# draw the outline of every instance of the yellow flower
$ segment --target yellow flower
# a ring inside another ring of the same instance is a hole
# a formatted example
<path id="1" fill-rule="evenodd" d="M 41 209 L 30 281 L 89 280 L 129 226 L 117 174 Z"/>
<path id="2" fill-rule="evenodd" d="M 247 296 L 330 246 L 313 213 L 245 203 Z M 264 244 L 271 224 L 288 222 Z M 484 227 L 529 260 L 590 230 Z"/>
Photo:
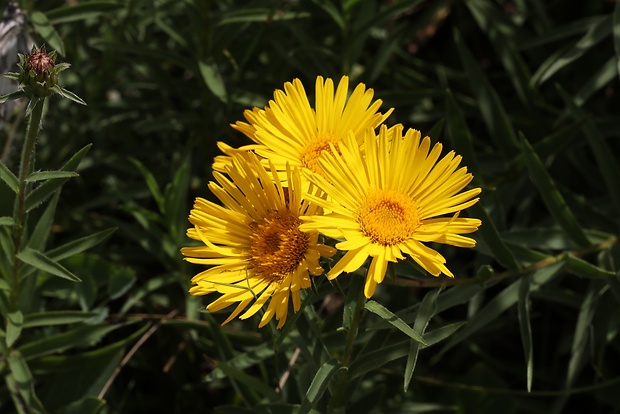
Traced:
<path id="1" fill-rule="evenodd" d="M 377 112 L 382 104 L 381 100 L 372 101 L 373 89 L 366 89 L 364 84 L 359 84 L 347 100 L 349 80 L 347 76 L 342 77 L 335 91 L 332 79 L 319 76 L 316 80 L 315 95 L 315 108 L 311 106 L 300 79 L 285 83 L 284 90 L 275 90 L 274 98 L 264 110 L 257 108 L 243 112 L 247 122 L 238 122 L 232 126 L 246 135 L 256 143 L 235 150 L 225 144 L 219 143 L 220 149 L 228 156 L 240 150 L 254 150 L 257 154 L 273 163 L 278 171 L 285 172 L 287 163 L 294 167 L 305 167 L 318 173 L 317 160 L 323 150 L 330 151 L 330 144 L 337 144 L 351 131 L 361 144 L 365 129 L 378 127 L 391 114 L 392 108 L 384 114 Z M 231 161 L 229 157 L 221 156 L 216 158 L 213 168 L 219 172 Z"/>
<path id="2" fill-rule="evenodd" d="M 377 284 L 383 281 L 388 263 L 404 259 L 405 252 L 431 274 L 437 277 L 440 273 L 454 277 L 445 265 L 445 257 L 422 243 L 435 242 L 464 247 L 475 247 L 475 240 L 461 235 L 476 231 L 482 222 L 478 219 L 458 217 L 460 211 L 476 203 L 481 189 L 477 188 L 459 193 L 474 178 L 465 167 L 456 170 L 462 158 L 451 152 L 438 161 L 442 148 L 442 144 L 435 144 L 431 151 L 431 140 L 427 137 L 421 140 L 419 131 L 409 129 L 403 137 L 403 127 L 398 126 L 389 130 L 382 125 L 378 137 L 371 129 L 366 132 L 363 155 L 355 137 L 351 134 L 339 145 L 339 153 L 327 153 L 317 161 L 329 178 L 313 173 L 307 174 L 310 181 L 326 192 L 328 197 L 307 196 L 330 213 L 323 216 L 303 217 L 302 231 L 318 231 L 329 237 L 343 240 L 335 246 L 346 253 L 328 273 L 328 278 L 333 279 L 343 272 L 353 272 L 362 266 L 368 257 L 372 257 L 365 284 L 364 294 L 368 299 L 374 294 Z"/>
<path id="3" fill-rule="evenodd" d="M 208 187 L 224 206 L 197 197 L 189 219 L 194 226 L 186 232 L 190 238 L 200 241 L 205 245 L 181 249 L 186 261 L 194 263 L 213 266 L 193 277 L 191 295 L 204 295 L 216 292 L 222 295 L 207 306 L 207 310 L 215 312 L 234 304 L 238 304 L 224 324 L 241 314 L 240 319 L 246 319 L 253 315 L 270 299 L 269 303 L 258 327 L 263 327 L 275 316 L 279 328 L 285 324 L 291 297 L 295 313 L 300 309 L 300 290 L 311 286 L 309 273 L 316 276 L 321 275 L 323 270 L 319 263 L 320 256 L 331 256 L 336 252 L 334 248 L 317 243 L 319 235 L 317 231 L 304 233 L 299 230 L 300 216 L 320 214 L 320 207 L 302 199 L 299 170 L 285 169 L 290 188 L 283 188 L 274 173 L 267 172 L 256 155 L 247 153 L 233 155 L 227 174 L 214 173 L 217 183 L 211 182 Z"/>

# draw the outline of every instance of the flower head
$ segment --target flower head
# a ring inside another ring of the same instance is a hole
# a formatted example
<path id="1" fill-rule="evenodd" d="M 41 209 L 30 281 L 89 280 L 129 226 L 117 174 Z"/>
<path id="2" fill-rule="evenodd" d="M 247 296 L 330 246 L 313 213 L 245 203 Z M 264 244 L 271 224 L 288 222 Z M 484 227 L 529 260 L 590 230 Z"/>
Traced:
<path id="1" fill-rule="evenodd" d="M 291 297 L 295 313 L 300 309 L 300 290 L 311 286 L 309 274 L 319 276 L 324 272 L 319 263 L 320 256 L 332 256 L 336 249 L 318 243 L 318 232 L 300 232 L 301 216 L 319 214 L 321 208 L 302 199 L 300 172 L 289 167 L 286 171 L 289 188 L 283 188 L 274 172 L 267 172 L 257 156 L 251 153 L 234 154 L 227 170 L 227 176 L 217 172 L 213 173 L 217 182 L 211 182 L 208 187 L 224 206 L 197 197 L 189 218 L 194 227 L 189 229 L 187 233 L 190 238 L 200 241 L 205 245 L 182 248 L 188 262 L 213 266 L 193 277 L 191 295 L 204 295 L 217 292 L 222 295 L 206 307 L 210 311 L 217 311 L 237 303 L 236 308 L 224 323 L 228 322 L 242 313 L 239 319 L 246 319 L 253 315 L 268 301 L 270 301 L 258 327 L 263 327 L 275 316 L 279 328 L 285 324 Z"/>
<path id="2" fill-rule="evenodd" d="M 445 257 L 423 243 L 430 242 L 449 244 L 461 247 L 475 247 L 475 240 L 461 235 L 476 231 L 482 222 L 478 219 L 458 217 L 460 211 L 476 203 L 481 189 L 476 188 L 461 192 L 474 178 L 465 167 L 457 169 L 462 158 L 451 152 L 439 160 L 442 149 L 441 144 L 435 144 L 432 149 L 429 137 L 422 139 L 419 131 L 409 129 L 403 137 L 401 126 L 389 130 L 383 125 L 378 136 L 371 130 L 366 130 L 363 154 L 356 138 L 352 133 L 340 145 L 338 152 L 325 153 L 318 161 L 321 168 L 329 173 L 329 180 L 319 174 L 308 173 L 309 180 L 327 193 L 328 197 L 307 196 L 330 213 L 323 216 L 303 217 L 302 231 L 319 231 L 329 237 L 342 240 L 335 247 L 347 252 L 328 273 L 328 278 L 333 279 L 343 272 L 353 272 L 363 265 L 368 257 L 372 257 L 365 284 L 365 295 L 368 299 L 374 294 L 377 284 L 383 281 L 388 263 L 404 259 L 404 254 L 408 255 L 432 275 L 437 276 L 441 273 L 454 277 L 445 265 Z"/>
<path id="3" fill-rule="evenodd" d="M 350 131 L 361 143 L 365 129 L 378 127 L 391 114 L 392 108 L 383 114 L 378 111 L 382 103 L 381 99 L 373 101 L 373 89 L 366 89 L 365 84 L 359 84 L 347 99 L 349 80 L 347 76 L 342 77 L 335 91 L 332 79 L 319 76 L 316 80 L 314 109 L 310 104 L 305 90 L 299 78 L 284 84 L 284 90 L 275 90 L 274 98 L 264 110 L 257 108 L 243 112 L 247 122 L 238 122 L 232 126 L 246 135 L 257 144 L 240 147 L 240 150 L 254 150 L 257 154 L 273 163 L 278 171 L 285 172 L 287 163 L 294 167 L 304 167 L 320 173 L 317 162 L 323 151 L 331 152 L 332 144 L 337 145 Z M 230 157 L 217 157 L 213 168 L 220 171 L 230 161 Z M 225 154 L 230 155 L 236 151 L 224 145 L 219 146 Z"/>

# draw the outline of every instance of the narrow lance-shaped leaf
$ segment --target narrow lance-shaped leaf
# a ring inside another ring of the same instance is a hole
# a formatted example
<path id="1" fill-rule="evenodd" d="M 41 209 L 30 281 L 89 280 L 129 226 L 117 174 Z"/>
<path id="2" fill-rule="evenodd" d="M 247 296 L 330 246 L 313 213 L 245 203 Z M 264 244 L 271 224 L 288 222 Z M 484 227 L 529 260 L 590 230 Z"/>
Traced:
<path id="1" fill-rule="evenodd" d="M 588 246 L 590 244 L 583 230 L 578 223 L 541 161 L 525 137 L 522 135 L 523 150 L 530 177 L 532 181 L 538 189 L 541 196 L 545 204 L 557 222 L 571 239 L 579 246 Z"/>
<path id="2" fill-rule="evenodd" d="M 14 175 L 2 161 L 0 161 L 0 179 L 5 182 L 14 193 L 17 193 L 19 190 L 17 177 Z"/>
<path id="3" fill-rule="evenodd" d="M 519 286 L 519 292 L 518 315 L 523 346 L 526 364 L 527 390 L 531 391 L 533 375 L 533 352 L 532 331 L 530 321 L 530 300 L 529 296 L 530 292 L 531 278 L 530 274 L 522 277 Z"/>
<path id="4" fill-rule="evenodd" d="M 481 183 L 480 168 L 473 147 L 471 135 L 464 116 L 460 108 L 451 91 L 447 89 L 445 107 L 447 121 L 447 133 L 455 150 L 463 157 L 464 163 L 474 175 L 474 183 Z"/>
<path id="5" fill-rule="evenodd" d="M 436 311 L 437 307 L 436 303 L 441 289 L 437 289 L 429 292 L 423 298 L 414 323 L 413 330 L 421 336 L 423 335 L 430 320 Z M 411 339 L 410 347 L 405 369 L 404 380 L 404 391 L 407 392 L 409 386 L 412 378 L 420 348 L 420 342 Z"/>
<path id="6" fill-rule="evenodd" d="M 23 323 L 24 317 L 22 312 L 18 310 L 9 313 L 7 319 L 6 342 L 6 346 L 11 347 L 19 337 L 21 333 L 23 327 Z"/>
<path id="7" fill-rule="evenodd" d="M 408 336 L 412 339 L 424 345 L 426 345 L 425 341 L 419 333 L 415 331 L 400 318 L 396 315 L 378 303 L 371 300 L 366 303 L 365 308 L 371 312 L 376 314 Z"/>
<path id="8" fill-rule="evenodd" d="M 17 255 L 17 258 L 23 262 L 32 266 L 38 269 L 49 273 L 56 276 L 76 282 L 81 282 L 81 279 L 76 276 L 68 270 L 58 263 L 54 261 L 41 252 L 27 248 Z"/>
<path id="9" fill-rule="evenodd" d="M 30 13 L 30 19 L 37 31 L 46 42 L 61 55 L 65 56 L 64 44 L 61 37 L 50 22 L 45 14 L 39 11 L 34 11 Z"/>
<path id="10" fill-rule="evenodd" d="M 333 358 L 323 364 L 314 377 L 309 387 L 299 410 L 299 414 L 307 414 L 314 408 L 326 390 L 330 380 L 339 370 L 339 362 Z"/>
<path id="11" fill-rule="evenodd" d="M 51 180 L 45 182 L 32 191 L 26 198 L 26 210 L 29 211 L 37 206 L 44 201 L 67 181 L 69 178 L 62 178 L 60 179 Z M 62 166 L 61 171 L 74 171 L 79 165 L 79 164 L 90 148 L 92 144 L 88 144 L 80 150 L 66 163 Z"/>
<path id="12" fill-rule="evenodd" d="M 48 180 L 52 179 L 67 178 L 77 177 L 78 175 L 77 173 L 69 171 L 41 171 L 39 172 L 35 172 L 31 174 L 26 178 L 26 182 L 31 182 Z"/>
<path id="13" fill-rule="evenodd" d="M 15 224 L 14 219 L 11 217 L 0 217 L 0 226 L 14 226 Z"/>

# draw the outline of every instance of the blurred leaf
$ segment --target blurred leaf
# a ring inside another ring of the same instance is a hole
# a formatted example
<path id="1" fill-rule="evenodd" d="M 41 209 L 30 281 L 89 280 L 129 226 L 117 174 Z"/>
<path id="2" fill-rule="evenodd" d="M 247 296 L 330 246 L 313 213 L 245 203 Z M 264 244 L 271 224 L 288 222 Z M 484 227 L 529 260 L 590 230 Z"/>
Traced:
<path id="1" fill-rule="evenodd" d="M 35 393 L 34 386 L 34 381 L 29 368 L 25 360 L 22 356 L 19 351 L 12 350 L 6 357 L 10 373 L 6 378 L 7 384 L 12 394 L 15 404 L 20 412 L 31 414 L 44 414 L 46 411 Z M 15 393 L 19 393 L 22 398 L 16 398 Z"/>
<path id="2" fill-rule="evenodd" d="M 50 250 L 47 253 L 48 257 L 54 260 L 59 261 L 83 252 L 101 243 L 117 230 L 117 228 L 109 228 L 111 229 L 104 230 L 79 239 L 74 240 L 65 244 Z"/>
<path id="3" fill-rule="evenodd" d="M 113 12 L 121 9 L 125 7 L 123 4 L 109 1 L 88 1 L 67 6 L 59 7 L 49 11 L 46 13 L 47 17 L 52 24 L 67 23 L 100 16 L 101 14 Z"/>
<path id="4" fill-rule="evenodd" d="M 570 254 L 565 255 L 566 267 L 569 272 L 582 277 L 594 279 L 601 279 L 599 278 L 608 279 L 612 278 L 616 275 L 614 272 L 599 267 L 589 263 L 582 259 L 574 256 Z"/>
<path id="5" fill-rule="evenodd" d="M 245 352 L 239 354 L 226 362 L 229 367 L 239 370 L 244 370 L 261 362 L 271 357 L 276 353 L 272 345 L 266 343 L 262 345 L 251 349 Z M 218 368 L 217 368 L 206 376 L 205 380 L 208 381 L 225 378 L 225 373 Z"/>
<path id="6" fill-rule="evenodd" d="M 76 276 L 61 265 L 44 254 L 34 249 L 26 248 L 17 255 L 17 258 L 23 262 L 43 271 L 65 279 L 77 282 L 81 282 L 81 279 Z"/>
<path id="7" fill-rule="evenodd" d="M 300 407 L 299 412 L 301 414 L 307 414 L 314 408 L 324 393 L 332 377 L 339 371 L 340 365 L 337 360 L 333 358 L 323 364 L 314 377 L 308 389 Z"/>
<path id="8" fill-rule="evenodd" d="M 606 20 L 606 16 L 591 16 L 575 21 L 568 22 L 568 23 L 551 29 L 540 35 L 532 37 L 532 39 L 526 40 L 519 42 L 519 47 L 522 49 L 532 49 L 565 39 L 587 31 L 588 30 Z"/>
<path id="9" fill-rule="evenodd" d="M 15 223 L 12 217 L 0 217 L 0 226 L 14 226 L 15 224 Z"/>
<path id="10" fill-rule="evenodd" d="M 45 14 L 39 11 L 32 11 L 29 16 L 36 30 L 50 47 L 57 51 L 61 56 L 65 56 L 64 44 L 60 36 L 50 22 Z"/>
<path id="11" fill-rule="evenodd" d="M 243 384 L 253 390 L 273 400 L 277 400 L 278 396 L 277 392 L 267 384 L 260 380 L 240 370 L 235 369 L 229 366 L 227 363 L 220 361 L 216 366 L 226 374 L 226 376 Z"/>
<path id="12" fill-rule="evenodd" d="M 565 385 L 567 389 L 572 387 L 576 379 L 578 372 L 582 369 L 586 355 L 586 349 L 590 335 L 591 325 L 595 310 L 599 303 L 600 296 L 605 292 L 607 285 L 603 281 L 593 280 L 590 285 L 582 302 L 574 332 L 573 342 L 571 348 L 571 355 L 568 367 Z"/>
<path id="13" fill-rule="evenodd" d="M 63 409 L 63 414 L 96 414 L 100 413 L 102 409 L 106 406 L 106 401 L 92 396 L 89 396 L 71 404 Z"/>
<path id="14" fill-rule="evenodd" d="M 132 294 L 128 296 L 119 313 L 124 314 L 146 296 L 155 290 L 174 282 L 174 280 L 164 275 L 157 277 L 148 279 L 145 283 L 138 287 Z"/>
<path id="15" fill-rule="evenodd" d="M 401 319 L 396 315 L 378 303 L 371 300 L 366 303 L 365 308 L 371 312 L 376 314 L 408 336 L 413 340 L 426 346 L 426 344 L 422 336 L 408 325 Z"/>
<path id="16" fill-rule="evenodd" d="M 200 72 L 205 83 L 209 89 L 218 99 L 225 104 L 228 100 L 225 83 L 221 74 L 217 66 L 213 61 L 201 60 L 198 64 Z"/>
<path id="17" fill-rule="evenodd" d="M 519 286 L 518 311 L 518 315 L 521 335 L 525 356 L 526 366 L 527 388 L 528 392 L 531 392 L 533 376 L 533 356 L 532 333 L 530 318 L 530 298 L 529 298 L 531 282 L 531 275 L 524 275 L 521 279 Z"/>
<path id="18" fill-rule="evenodd" d="M 218 23 L 219 26 L 240 23 L 258 22 L 269 23 L 280 21 L 300 19 L 311 17 L 310 13 L 302 12 L 291 12 L 271 9 L 269 8 L 252 8 L 244 6 L 240 8 L 229 12 L 224 13 Z"/>
<path id="19" fill-rule="evenodd" d="M 580 89 L 575 96 L 574 101 L 577 106 L 581 106 L 593 95 L 612 81 L 618 76 L 617 65 L 617 59 L 615 56 L 611 58 L 596 71 Z"/>
<path id="20" fill-rule="evenodd" d="M 46 181 L 26 196 L 26 211 L 29 211 L 36 207 L 46 199 L 65 183 L 69 179 L 55 179 L 57 180 Z M 82 159 L 86 154 L 90 148 L 92 144 L 89 144 L 76 153 L 70 160 L 66 162 L 60 170 L 63 171 L 71 171 L 77 169 Z"/>
<path id="21" fill-rule="evenodd" d="M 541 196 L 545 204 L 557 222 L 571 239 L 579 246 L 588 246 L 590 243 L 584 233 L 558 189 L 539 158 L 525 137 L 522 135 L 523 151 L 531 180 L 538 189 Z"/>
<path id="22" fill-rule="evenodd" d="M 591 119 L 587 119 L 582 126 L 582 130 L 593 152 L 596 159 L 596 164 L 598 167 L 616 208 L 616 212 L 620 212 L 620 186 L 617 185 L 620 180 L 620 171 L 617 160 L 614 156 L 615 153 L 603 138 Z M 576 106 L 574 102 L 568 94 L 562 88 L 558 86 L 558 90 L 568 107 L 570 112 L 575 119 L 585 118 L 586 117 L 582 110 Z"/>
<path id="23" fill-rule="evenodd" d="M 97 316 L 100 314 L 93 312 L 69 311 L 46 311 L 44 312 L 27 314 L 24 319 L 23 324 L 24 328 L 70 324 L 84 322 Z"/>
<path id="24" fill-rule="evenodd" d="M 454 37 L 461 60 L 467 74 L 472 89 L 476 95 L 476 100 L 490 135 L 506 159 L 510 159 L 516 155 L 519 147 L 517 137 L 505 110 L 502 102 L 466 46 L 459 31 L 455 29 Z"/>
<path id="25" fill-rule="evenodd" d="M 178 246 L 182 244 L 185 236 L 185 229 L 187 221 L 187 213 L 188 209 L 187 202 L 190 185 L 191 175 L 191 153 L 188 149 L 184 155 L 176 172 L 171 183 L 167 184 L 164 194 L 165 222 L 171 235 L 176 242 L 174 248 L 176 253 Z"/>
<path id="26" fill-rule="evenodd" d="M 600 21 L 593 23 L 588 29 L 587 33 L 571 47 L 567 50 L 563 49 L 553 54 L 543 63 L 532 77 L 531 82 L 534 84 L 542 84 L 557 72 L 579 58 L 591 48 L 600 42 L 612 32 L 612 22 L 611 15 Z"/>
<path id="27" fill-rule="evenodd" d="M 427 292 L 423 299 L 419 309 L 414 323 L 413 330 L 423 337 L 428 324 L 435 313 L 437 309 L 436 302 L 441 289 L 435 289 L 437 290 Z M 410 343 L 410 348 L 406 364 L 404 378 L 404 392 L 407 392 L 415 367 L 421 344 L 417 341 L 412 340 Z M 428 346 L 426 342 L 424 346 Z"/>
<path id="28" fill-rule="evenodd" d="M 28 360 L 50 354 L 65 351 L 72 348 L 78 347 L 91 346 L 100 341 L 107 334 L 119 328 L 136 322 L 137 321 L 125 322 L 127 323 L 117 324 L 89 325 L 74 328 L 66 332 L 48 336 L 22 345 L 19 349 L 23 356 Z"/>
<path id="29" fill-rule="evenodd" d="M 31 182 L 63 178 L 68 178 L 80 176 L 76 172 L 60 171 L 41 171 L 39 172 L 35 172 L 31 174 L 26 178 L 25 182 Z"/>
<path id="30" fill-rule="evenodd" d="M 352 380 L 356 378 L 381 367 L 390 362 L 408 355 L 410 344 L 410 340 L 405 340 L 387 345 L 380 349 L 376 349 L 357 356 L 351 364 L 349 368 L 349 378 Z"/>
<path id="31" fill-rule="evenodd" d="M 3 104 L 9 101 L 19 99 L 26 98 L 26 94 L 22 91 L 17 91 L 4 95 L 0 96 L 0 104 Z M 5 74 L 5 77 L 8 77 L 8 74 Z M 0 164 L 2 164 L 1 160 Z"/>
<path id="32" fill-rule="evenodd" d="M 134 158 L 130 158 L 130 161 L 136 166 L 143 176 L 148 187 L 152 195 L 158 206 L 160 212 L 163 214 L 165 206 L 165 199 L 153 174 L 146 168 L 142 162 Z"/>
<path id="33" fill-rule="evenodd" d="M 6 332 L 6 346 L 11 347 L 19 337 L 23 328 L 24 316 L 20 310 L 16 310 L 8 313 Z"/>
<path id="34" fill-rule="evenodd" d="M 19 192 L 18 180 L 16 176 L 10 171 L 2 161 L 0 161 L 0 177 L 9 187 L 15 193 Z"/>
<path id="35" fill-rule="evenodd" d="M 136 281 L 136 275 L 134 270 L 128 267 L 116 267 L 114 272 L 110 272 L 110 280 L 107 289 L 110 299 L 117 299 L 123 296 L 133 285 Z"/>

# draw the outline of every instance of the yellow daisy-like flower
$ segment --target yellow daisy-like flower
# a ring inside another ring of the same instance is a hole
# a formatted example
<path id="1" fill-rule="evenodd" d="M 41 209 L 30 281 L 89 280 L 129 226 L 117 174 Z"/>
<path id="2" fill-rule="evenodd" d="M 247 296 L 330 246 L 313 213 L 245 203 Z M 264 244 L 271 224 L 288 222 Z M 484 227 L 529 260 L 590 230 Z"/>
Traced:
<path id="1" fill-rule="evenodd" d="M 284 84 L 284 90 L 275 90 L 274 98 L 264 110 L 257 108 L 243 112 L 247 122 L 238 122 L 232 126 L 246 135 L 256 143 L 239 148 L 239 150 L 254 150 L 257 154 L 273 163 L 278 171 L 285 171 L 287 163 L 294 167 L 304 167 L 319 173 L 317 160 L 323 151 L 331 151 L 331 144 L 337 144 L 351 131 L 361 144 L 365 129 L 378 127 L 391 113 L 392 109 L 383 114 L 378 111 L 382 103 L 381 99 L 372 102 L 373 89 L 366 89 L 364 84 L 359 84 L 347 100 L 349 81 L 347 76 L 342 77 L 335 91 L 332 79 L 319 76 L 316 80 L 315 95 L 315 108 L 311 107 L 305 90 L 299 78 Z M 216 158 L 213 168 L 219 172 L 231 161 L 229 157 L 221 156 Z M 231 155 L 237 151 L 219 142 L 220 149 L 227 155 Z"/>
<path id="2" fill-rule="evenodd" d="M 191 295 L 204 295 L 216 292 L 222 294 L 219 298 L 208 305 L 206 310 L 217 311 L 237 303 L 236 308 L 224 323 L 228 323 L 242 312 L 240 319 L 246 319 L 253 315 L 270 299 L 269 303 L 258 327 L 263 327 L 275 316 L 279 328 L 285 324 L 291 297 L 295 313 L 300 309 L 300 290 L 311 286 L 309 274 L 317 276 L 322 274 L 323 270 L 319 263 L 320 256 L 330 257 L 337 251 L 333 248 L 318 243 L 319 232 L 300 232 L 301 216 L 320 214 L 320 207 L 302 199 L 300 172 L 289 167 L 286 171 L 289 188 L 282 187 L 274 172 L 267 172 L 256 155 L 247 153 L 233 155 L 227 174 L 214 173 L 217 183 L 211 182 L 208 187 L 224 206 L 197 197 L 189 218 L 194 227 L 188 230 L 186 235 L 205 244 L 197 247 L 186 247 L 181 250 L 188 262 L 213 266 L 193 277 Z"/>
<path id="3" fill-rule="evenodd" d="M 432 150 L 430 138 L 421 139 L 419 131 L 409 129 L 403 137 L 403 127 L 388 129 L 382 125 L 378 137 L 372 129 L 366 132 L 363 155 L 354 135 L 350 135 L 339 147 L 339 153 L 332 152 L 320 158 L 318 163 L 329 179 L 319 174 L 308 173 L 309 180 L 327 193 L 328 198 L 307 197 L 330 213 L 323 216 L 303 217 L 302 231 L 318 231 L 331 238 L 344 239 L 335 246 L 346 253 L 328 273 L 328 278 L 333 279 L 343 272 L 353 272 L 362 266 L 368 257 L 372 257 L 365 284 L 364 294 L 368 299 L 374 294 L 377 284 L 383 281 L 388 263 L 403 259 L 405 252 L 431 274 L 437 277 L 440 273 L 454 277 L 445 265 L 445 257 L 422 243 L 435 242 L 470 248 L 475 246 L 475 240 L 461 235 L 476 231 L 482 222 L 478 219 L 458 217 L 460 211 L 476 203 L 481 189 L 477 188 L 459 193 L 474 177 L 463 167 L 457 170 L 462 157 L 450 152 L 438 162 L 442 149 L 442 144 L 435 144 Z"/>

